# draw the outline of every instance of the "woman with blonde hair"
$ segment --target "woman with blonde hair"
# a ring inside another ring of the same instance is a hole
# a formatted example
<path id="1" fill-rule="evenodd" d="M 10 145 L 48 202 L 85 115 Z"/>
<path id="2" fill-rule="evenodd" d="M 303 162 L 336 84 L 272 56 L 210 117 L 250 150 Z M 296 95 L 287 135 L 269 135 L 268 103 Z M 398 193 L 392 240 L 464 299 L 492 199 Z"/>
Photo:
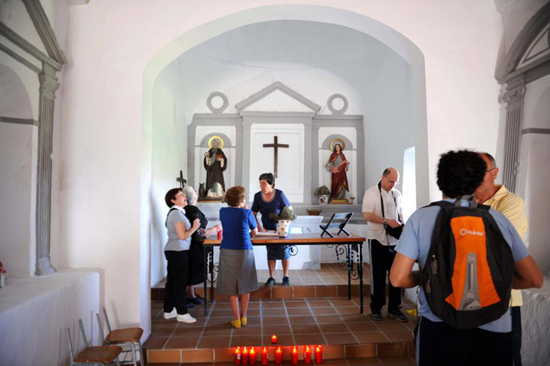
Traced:
<path id="1" fill-rule="evenodd" d="M 245 202 L 245 188 L 241 186 L 236 186 L 228 189 L 224 197 L 229 207 L 225 207 L 220 210 L 220 219 L 223 229 L 223 237 L 220 248 L 219 269 L 217 288 L 217 293 L 227 295 L 235 318 L 231 323 L 236 329 L 247 325 L 247 315 L 250 293 L 258 288 L 258 283 L 253 248 L 251 240 L 257 233 L 257 225 L 252 211 L 247 208 Z M 239 298 L 241 302 L 241 309 L 239 312 Z"/>

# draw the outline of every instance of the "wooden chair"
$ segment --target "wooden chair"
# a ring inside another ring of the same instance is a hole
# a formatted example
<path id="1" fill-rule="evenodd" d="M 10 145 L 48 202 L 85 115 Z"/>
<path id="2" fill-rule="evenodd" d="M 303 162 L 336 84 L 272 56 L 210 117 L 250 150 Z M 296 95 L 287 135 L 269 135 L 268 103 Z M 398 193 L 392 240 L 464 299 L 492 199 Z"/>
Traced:
<path id="1" fill-rule="evenodd" d="M 143 329 L 137 327 L 112 330 L 110 324 L 108 316 L 105 308 L 103 308 L 103 312 L 108 332 L 106 338 L 104 335 L 101 319 L 99 314 L 95 314 L 98 322 L 100 335 L 104 345 L 123 345 L 125 344 L 129 346 L 131 350 L 123 350 L 124 353 L 132 353 L 133 366 L 137 366 L 138 354 L 139 353 L 140 364 L 143 365 L 143 355 L 141 343 L 141 338 L 143 333 Z M 131 362 L 122 362 L 126 364 Z"/>
<path id="2" fill-rule="evenodd" d="M 343 231 L 347 236 L 351 236 L 344 228 L 354 213 L 336 213 L 332 215 L 329 221 L 326 225 L 318 225 L 322 229 L 321 238 L 325 233 L 331 237 L 335 237 L 327 230 L 337 228 L 339 229 L 337 235 L 340 235 Z"/>
<path id="3" fill-rule="evenodd" d="M 66 328 L 71 359 L 71 365 L 83 365 L 98 364 L 107 365 L 115 363 L 119 365 L 118 357 L 123 350 L 121 346 L 90 346 L 89 347 L 82 320 L 79 318 L 79 324 L 85 348 L 75 356 L 69 328 Z"/>

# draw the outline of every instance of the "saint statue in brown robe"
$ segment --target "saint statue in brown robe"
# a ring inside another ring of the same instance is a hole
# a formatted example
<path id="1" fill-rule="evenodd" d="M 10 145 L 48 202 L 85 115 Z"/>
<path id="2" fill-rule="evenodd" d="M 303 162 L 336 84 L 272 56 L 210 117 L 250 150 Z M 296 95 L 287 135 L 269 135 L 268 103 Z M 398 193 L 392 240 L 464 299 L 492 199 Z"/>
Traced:
<path id="1" fill-rule="evenodd" d="M 342 151 L 342 146 L 339 144 L 335 144 L 334 148 L 326 167 L 331 173 L 332 177 L 330 200 L 345 200 L 346 191 L 349 191 L 349 187 L 347 177 L 348 165 L 351 164 L 347 161 L 345 156 Z"/>
<path id="2" fill-rule="evenodd" d="M 218 198 L 223 197 L 225 190 L 225 186 L 223 174 L 227 167 L 227 159 L 223 151 L 219 146 L 219 140 L 213 139 L 211 148 L 205 154 L 203 163 L 207 173 L 206 176 L 206 197 L 213 198 Z"/>

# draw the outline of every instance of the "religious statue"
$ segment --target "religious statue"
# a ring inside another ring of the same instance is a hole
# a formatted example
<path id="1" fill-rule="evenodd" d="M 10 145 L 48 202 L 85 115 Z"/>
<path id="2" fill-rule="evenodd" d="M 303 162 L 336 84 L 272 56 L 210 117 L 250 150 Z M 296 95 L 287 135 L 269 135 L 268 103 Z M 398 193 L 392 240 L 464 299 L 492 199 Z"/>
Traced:
<path id="1" fill-rule="evenodd" d="M 223 141 L 219 136 L 215 136 L 209 140 L 209 151 L 204 154 L 204 167 L 207 173 L 206 180 L 206 198 L 222 198 L 225 192 L 225 186 L 223 174 L 227 167 L 227 159 L 222 149 L 223 145 Z"/>
<path id="2" fill-rule="evenodd" d="M 332 179 L 331 188 L 330 201 L 337 200 L 347 201 L 345 197 L 347 191 L 349 191 L 347 176 L 348 167 L 350 163 L 346 159 L 342 147 L 344 142 L 337 138 L 338 142 L 334 142 L 332 149 L 332 153 L 328 162 L 325 166 L 331 173 Z"/>

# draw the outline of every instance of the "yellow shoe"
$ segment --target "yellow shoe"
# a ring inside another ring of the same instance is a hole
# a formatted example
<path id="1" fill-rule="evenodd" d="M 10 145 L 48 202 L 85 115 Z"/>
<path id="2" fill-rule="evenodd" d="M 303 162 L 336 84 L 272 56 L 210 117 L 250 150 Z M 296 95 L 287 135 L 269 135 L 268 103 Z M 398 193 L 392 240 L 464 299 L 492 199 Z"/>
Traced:
<path id="1" fill-rule="evenodd" d="M 242 326 L 246 326 L 247 324 L 247 318 L 245 317 L 241 317 L 241 318 L 240 322 Z"/>
<path id="2" fill-rule="evenodd" d="M 237 328 L 237 329 L 241 327 L 241 321 L 239 319 L 231 321 L 231 325 L 235 328 Z"/>

